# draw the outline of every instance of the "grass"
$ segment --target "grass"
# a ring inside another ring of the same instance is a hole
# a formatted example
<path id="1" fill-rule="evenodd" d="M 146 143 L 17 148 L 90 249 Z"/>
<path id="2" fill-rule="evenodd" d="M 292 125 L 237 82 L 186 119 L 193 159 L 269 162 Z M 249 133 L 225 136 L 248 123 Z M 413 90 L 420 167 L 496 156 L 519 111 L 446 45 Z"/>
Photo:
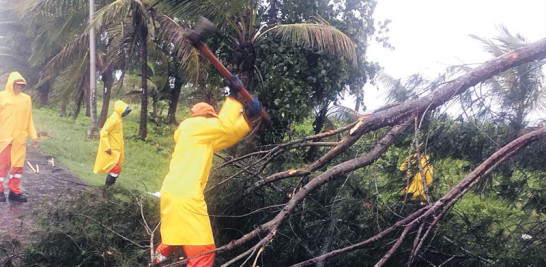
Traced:
<path id="1" fill-rule="evenodd" d="M 174 147 L 174 141 L 172 135 L 176 126 L 166 125 L 157 125 L 153 123 L 148 123 L 148 137 L 146 143 L 137 139 L 139 123 L 139 108 L 132 105 L 133 109 L 131 114 L 124 118 L 125 160 L 122 166 L 122 172 L 116 183 L 124 187 L 154 192 L 158 191 L 169 167 L 170 156 Z M 98 140 L 86 140 L 85 136 L 90 124 L 90 118 L 83 116 L 74 119 L 70 117 L 60 117 L 57 111 L 45 108 L 33 109 L 33 118 L 38 132 L 47 132 L 47 137 L 41 137 L 41 151 L 51 156 L 86 182 L 92 185 L 103 185 L 106 174 L 94 174 L 92 171 L 98 147 Z"/>

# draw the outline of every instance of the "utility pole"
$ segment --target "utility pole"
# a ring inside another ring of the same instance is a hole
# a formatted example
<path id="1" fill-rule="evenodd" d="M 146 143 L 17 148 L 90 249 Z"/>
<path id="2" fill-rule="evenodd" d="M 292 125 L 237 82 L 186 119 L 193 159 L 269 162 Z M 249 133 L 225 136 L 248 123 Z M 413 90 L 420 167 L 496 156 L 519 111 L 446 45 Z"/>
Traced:
<path id="1" fill-rule="evenodd" d="M 95 31 L 94 27 L 90 27 L 89 40 L 90 40 L 89 47 L 90 71 L 90 75 L 89 79 L 90 85 L 90 97 L 91 119 L 91 124 L 90 128 L 87 133 L 87 139 L 96 139 L 99 135 L 99 131 L 97 125 L 97 117 L 96 94 L 96 48 Z M 89 23 L 93 22 L 95 10 L 95 0 L 89 0 Z"/>

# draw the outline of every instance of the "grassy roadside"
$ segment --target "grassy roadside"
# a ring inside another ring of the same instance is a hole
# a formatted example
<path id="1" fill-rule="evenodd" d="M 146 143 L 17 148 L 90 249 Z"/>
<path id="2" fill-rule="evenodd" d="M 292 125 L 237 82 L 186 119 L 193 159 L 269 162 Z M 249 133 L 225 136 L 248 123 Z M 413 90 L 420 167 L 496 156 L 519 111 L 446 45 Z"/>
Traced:
<path id="1" fill-rule="evenodd" d="M 131 114 L 124 119 L 125 156 L 125 160 L 122 166 L 122 172 L 117 183 L 128 188 L 146 190 L 152 192 L 158 191 L 164 177 L 167 172 L 171 153 L 174 146 L 173 134 L 175 126 L 157 126 L 152 123 L 148 124 L 149 134 L 146 143 L 137 139 L 139 114 L 140 110 L 136 106 Z M 54 157 L 56 161 L 61 163 L 86 182 L 93 185 L 100 185 L 104 184 L 105 175 L 99 175 L 92 172 L 98 146 L 98 140 L 86 140 L 85 135 L 90 123 L 90 118 L 81 115 L 76 119 L 69 117 L 60 117 L 57 111 L 45 108 L 33 109 L 33 117 L 38 132 L 46 132 L 48 136 L 41 139 L 42 146 L 41 150 L 46 154 Z"/>

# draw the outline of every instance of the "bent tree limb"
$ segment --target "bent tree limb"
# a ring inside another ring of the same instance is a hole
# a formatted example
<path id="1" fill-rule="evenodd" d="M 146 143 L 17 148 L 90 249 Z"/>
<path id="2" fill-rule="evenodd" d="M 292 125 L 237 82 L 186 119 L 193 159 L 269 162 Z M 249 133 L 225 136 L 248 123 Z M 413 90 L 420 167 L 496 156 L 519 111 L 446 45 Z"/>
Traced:
<path id="1" fill-rule="evenodd" d="M 355 170 L 369 165 L 374 162 L 411 123 L 411 119 L 407 119 L 403 124 L 395 126 L 385 135 L 371 151 L 355 159 L 349 160 L 334 166 L 323 173 L 313 178 L 297 192 L 293 196 L 277 216 L 267 223 L 263 224 L 253 231 L 245 235 L 241 238 L 219 248 L 219 252 L 230 250 L 255 238 L 262 233 L 267 232 L 269 233 L 252 248 L 236 257 L 224 265 L 226 266 L 254 252 L 258 247 L 266 245 L 272 239 L 280 225 L 305 198 L 313 191 L 336 177 Z"/>
<path id="2" fill-rule="evenodd" d="M 255 230 L 238 239 L 207 253 L 215 252 L 220 253 L 231 250 L 267 232 L 268 234 L 250 249 L 221 266 L 227 266 L 253 253 L 271 241 L 281 223 L 286 219 L 303 199 L 313 191 L 337 176 L 341 175 L 369 165 L 377 159 L 411 123 L 411 119 L 407 119 L 403 124 L 393 127 L 377 144 L 371 151 L 357 158 L 343 162 L 331 168 L 325 172 L 317 176 L 312 179 L 298 191 L 294 195 L 287 203 L 278 215 L 270 221 L 257 227 Z M 188 261 L 180 261 L 167 266 L 179 266 Z"/>
<path id="3" fill-rule="evenodd" d="M 457 185 L 445 195 L 437 201 L 409 215 L 392 226 L 371 238 L 359 243 L 340 249 L 336 250 L 291 266 L 296 267 L 307 266 L 334 256 L 360 248 L 372 242 L 380 239 L 388 233 L 403 227 L 405 231 L 415 227 L 433 215 L 435 220 L 431 223 L 432 228 L 446 212 L 445 211 L 449 209 L 482 178 L 494 170 L 497 166 L 516 152 L 530 143 L 537 140 L 542 137 L 546 136 L 546 126 L 522 136 L 511 142 L 497 151 L 476 168 L 469 174 Z M 399 245 L 404 239 L 405 235 L 401 235 L 398 239 L 395 245 L 382 259 L 376 266 L 380 266 L 387 261 L 390 256 L 395 252 Z M 418 250 L 411 253 L 416 255 Z M 441 212 L 436 217 L 434 215 Z M 426 232 L 430 232 L 430 228 Z"/>
<path id="4" fill-rule="evenodd" d="M 541 40 L 500 56 L 483 64 L 449 83 L 437 89 L 428 95 L 412 101 L 409 101 L 383 109 L 372 114 L 364 120 L 366 122 L 355 125 L 356 128 L 351 129 L 351 133 L 343 138 L 338 145 L 334 147 L 328 152 L 312 164 L 303 168 L 299 168 L 296 172 L 292 172 L 286 171 L 273 174 L 260 181 L 256 182 L 254 186 L 245 193 L 249 193 L 256 188 L 276 181 L 292 177 L 307 175 L 309 170 L 313 171 L 324 166 L 356 142 L 363 134 L 388 126 L 396 125 L 409 116 L 422 113 L 429 109 L 431 110 L 445 103 L 454 97 L 461 94 L 469 88 L 515 66 L 536 60 L 540 60 L 546 58 L 546 38 Z"/>
<path id="5" fill-rule="evenodd" d="M 414 115 L 437 107 L 463 92 L 470 87 L 495 75 L 517 65 L 546 57 L 546 38 L 540 41 L 530 44 L 489 61 L 437 90 L 427 96 L 395 106 L 373 114 L 367 118 L 364 123 L 358 124 L 341 140 L 339 145 L 333 148 L 327 153 L 312 164 L 311 167 L 317 165 L 323 166 L 344 151 L 358 140 L 365 133 L 384 127 L 396 124 L 403 120 L 408 123 Z M 358 168 L 371 164 L 388 146 L 383 147 L 378 145 L 368 153 L 361 157 L 336 165 L 313 179 L 299 191 L 273 219 L 259 226 L 254 230 L 218 249 L 219 253 L 230 250 L 246 243 L 264 233 L 268 231 L 268 235 L 255 246 L 266 244 L 282 222 L 308 194 L 312 190 L 327 182 L 333 176 L 344 173 L 340 170 L 357 163 L 360 160 L 371 160 Z M 253 248 L 238 256 L 237 260 L 255 250 Z M 390 137 L 394 127 L 384 139 Z M 380 144 L 386 142 L 381 140 Z"/>
<path id="6" fill-rule="evenodd" d="M 366 118 L 364 123 L 357 124 L 351 130 L 336 146 L 312 164 L 307 168 L 314 168 L 318 166 L 324 166 L 351 146 L 364 134 L 384 127 L 396 125 L 410 121 L 414 115 L 420 114 L 429 109 L 434 109 L 478 83 L 486 80 L 501 72 L 518 65 L 546 57 L 546 39 L 530 44 L 496 58 L 483 64 L 475 69 L 436 90 L 427 96 L 379 111 Z M 303 200 L 310 192 L 330 181 L 333 177 L 371 164 L 385 151 L 395 138 L 407 125 L 399 126 L 394 127 L 371 151 L 358 158 L 353 159 L 334 166 L 309 181 L 301 190 L 297 192 L 281 211 L 272 219 L 236 240 L 218 248 L 216 252 L 220 253 L 231 250 L 267 233 L 259 242 L 246 252 L 238 256 L 227 263 L 234 262 L 255 251 L 259 247 L 268 243 L 281 224 Z M 445 206 L 446 200 L 452 200 L 456 193 L 450 193 L 443 198 L 436 202 L 431 206 L 427 206 L 423 214 L 418 215 L 412 214 L 406 218 L 412 218 L 411 222 L 419 223 Z M 330 256 L 337 255 L 334 251 L 326 255 Z M 298 176 L 293 174 L 282 178 Z M 450 199 L 443 199 L 449 195 Z M 392 229 L 399 229 L 402 225 Z M 356 243 L 353 247 L 358 247 Z M 473 173 L 469 175 L 477 175 Z"/>

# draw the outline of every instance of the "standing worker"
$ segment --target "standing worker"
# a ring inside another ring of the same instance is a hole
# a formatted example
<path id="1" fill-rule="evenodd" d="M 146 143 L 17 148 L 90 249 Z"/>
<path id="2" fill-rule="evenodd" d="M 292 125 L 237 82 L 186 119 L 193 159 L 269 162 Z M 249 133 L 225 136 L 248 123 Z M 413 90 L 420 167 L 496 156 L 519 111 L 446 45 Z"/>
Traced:
<path id="1" fill-rule="evenodd" d="M 124 102 L 120 100 L 115 102 L 113 113 L 106 121 L 100 132 L 100 139 L 99 146 L 94 167 L 94 173 L 99 173 L 108 174 L 104 185 L 109 186 L 113 185 L 121 172 L 121 165 L 124 159 L 124 146 L 123 133 L 122 118 L 128 115 L 131 111 L 130 107 Z"/>
<path id="2" fill-rule="evenodd" d="M 402 190 L 401 194 L 410 196 L 410 200 L 416 200 L 421 201 L 422 205 L 426 199 L 426 195 L 424 189 L 420 167 L 420 165 L 425 176 L 425 181 L 427 188 L 431 187 L 433 183 L 433 165 L 429 161 L 429 157 L 423 153 L 420 156 L 420 162 L 417 162 L 417 154 L 414 154 L 407 158 L 400 167 L 400 171 L 405 171 L 409 172 L 407 177 L 414 176 L 406 189 Z"/>
<path id="3" fill-rule="evenodd" d="M 224 149 L 236 143 L 250 131 L 249 121 L 261 112 L 261 107 L 256 97 L 246 110 L 246 114 L 243 114 L 243 105 L 236 100 L 238 90 L 236 86 L 231 86 L 231 94 L 226 99 L 218 115 L 215 112 L 212 106 L 203 102 L 195 104 L 191 109 L 191 117 L 181 122 L 174 135 L 176 144 L 170 163 L 170 168 L 161 188 L 160 204 L 161 218 L 161 235 L 162 241 L 156 249 L 155 263 L 164 262 L 176 246 L 183 246 L 187 258 L 189 258 L 188 267 L 197 267 L 212 266 L 214 259 L 214 253 L 194 257 L 198 255 L 215 249 L 214 240 L 203 192 L 207 183 L 212 163 L 213 153 Z"/>
<path id="4" fill-rule="evenodd" d="M 22 192 L 19 186 L 21 181 L 26 151 L 26 140 L 28 135 L 33 140 L 35 148 L 39 148 L 39 142 L 33 122 L 32 117 L 32 101 L 29 95 L 21 92 L 26 88 L 26 81 L 22 75 L 18 72 L 11 72 L 4 91 L 0 92 L 0 187 L 1 191 L 0 196 L 0 202 L 6 202 L 4 191 L 4 180 L 10 169 L 8 186 L 9 190 L 9 195 L 8 197 L 10 201 L 27 202 L 27 198 Z"/>

